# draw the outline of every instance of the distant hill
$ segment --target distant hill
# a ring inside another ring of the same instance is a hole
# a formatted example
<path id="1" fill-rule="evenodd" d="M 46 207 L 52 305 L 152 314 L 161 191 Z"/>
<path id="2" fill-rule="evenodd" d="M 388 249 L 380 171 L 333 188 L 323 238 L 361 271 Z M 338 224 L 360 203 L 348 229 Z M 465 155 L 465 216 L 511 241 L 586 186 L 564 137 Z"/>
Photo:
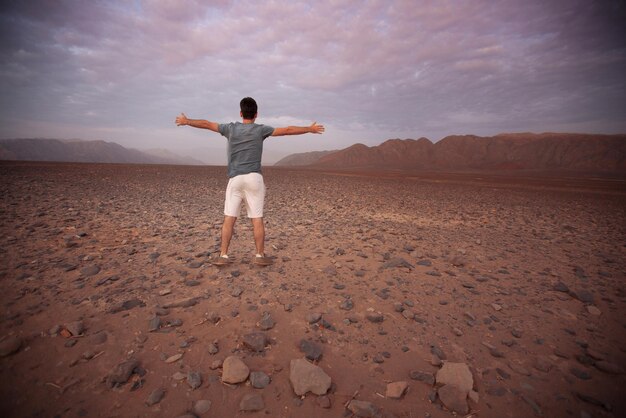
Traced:
<path id="1" fill-rule="evenodd" d="M 313 151 L 309 152 L 293 154 L 283 158 L 273 165 L 280 166 L 302 166 L 309 165 L 314 163 L 324 156 L 331 153 L 335 152 L 337 151 Z"/>
<path id="2" fill-rule="evenodd" d="M 0 141 L 0 160 L 18 160 L 41 161 L 112 163 L 170 164 L 181 165 L 202 165 L 202 162 L 189 157 L 183 157 L 166 150 L 151 150 L 143 152 L 135 149 L 126 148 L 114 142 L 46 139 L 6 139 Z"/>
<path id="3" fill-rule="evenodd" d="M 377 146 L 369 147 L 362 144 L 355 144 L 345 149 L 320 156 L 317 160 L 303 165 L 315 168 L 352 169 L 427 170 L 546 170 L 626 173 L 626 135 L 565 134 L 557 133 L 534 134 L 530 133 L 517 133 L 515 134 L 502 134 L 491 137 L 480 137 L 471 135 L 457 136 L 449 136 L 435 143 L 425 138 L 414 139 L 391 139 Z M 286 157 L 292 161 L 298 161 L 297 155 Z"/>

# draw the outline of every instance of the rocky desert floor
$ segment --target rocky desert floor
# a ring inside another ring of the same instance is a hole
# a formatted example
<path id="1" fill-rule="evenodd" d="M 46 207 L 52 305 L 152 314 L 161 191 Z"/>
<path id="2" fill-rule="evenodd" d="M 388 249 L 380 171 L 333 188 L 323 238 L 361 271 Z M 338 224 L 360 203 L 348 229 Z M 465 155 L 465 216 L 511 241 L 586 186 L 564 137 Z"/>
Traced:
<path id="1" fill-rule="evenodd" d="M 251 222 L 239 218 L 231 247 L 232 265 L 219 269 L 208 262 L 219 246 L 226 172 L 224 167 L 197 167 L 0 162 L 0 414 L 5 417 L 247 417 L 453 417 L 626 417 L 626 306 L 626 180 L 532 178 L 488 175 L 355 175 L 265 168 L 267 253 L 276 259 L 271 267 L 258 267 L 251 262 L 253 247 Z"/>

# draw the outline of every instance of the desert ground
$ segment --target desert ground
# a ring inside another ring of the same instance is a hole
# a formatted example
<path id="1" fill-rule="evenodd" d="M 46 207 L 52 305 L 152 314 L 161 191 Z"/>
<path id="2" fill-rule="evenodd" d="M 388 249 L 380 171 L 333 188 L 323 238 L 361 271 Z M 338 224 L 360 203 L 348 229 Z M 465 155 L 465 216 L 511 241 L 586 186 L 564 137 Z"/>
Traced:
<path id="1" fill-rule="evenodd" d="M 231 247 L 232 264 L 219 269 L 208 262 L 218 249 L 226 175 L 225 167 L 114 165 L 5 162 L 0 163 L 0 414 L 5 417 L 351 417 L 611 417 L 626 417 L 626 308 L 626 180 L 618 179 L 532 177 L 485 174 L 430 174 L 339 173 L 271 168 L 264 169 L 267 190 L 266 209 L 267 254 L 275 258 L 272 267 L 258 267 L 251 262 L 254 251 L 250 221 L 239 218 Z"/>

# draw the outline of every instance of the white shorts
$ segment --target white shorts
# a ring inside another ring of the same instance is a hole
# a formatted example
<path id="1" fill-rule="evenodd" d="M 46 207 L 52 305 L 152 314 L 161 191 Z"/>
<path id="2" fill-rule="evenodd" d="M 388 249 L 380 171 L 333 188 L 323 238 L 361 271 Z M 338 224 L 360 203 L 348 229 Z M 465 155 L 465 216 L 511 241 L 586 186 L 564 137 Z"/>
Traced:
<path id="1" fill-rule="evenodd" d="M 226 216 L 239 217 L 242 203 L 245 203 L 248 218 L 258 218 L 263 217 L 263 211 L 265 192 L 265 187 L 262 174 L 254 172 L 233 177 L 229 179 L 228 185 L 226 191 L 224 213 Z"/>

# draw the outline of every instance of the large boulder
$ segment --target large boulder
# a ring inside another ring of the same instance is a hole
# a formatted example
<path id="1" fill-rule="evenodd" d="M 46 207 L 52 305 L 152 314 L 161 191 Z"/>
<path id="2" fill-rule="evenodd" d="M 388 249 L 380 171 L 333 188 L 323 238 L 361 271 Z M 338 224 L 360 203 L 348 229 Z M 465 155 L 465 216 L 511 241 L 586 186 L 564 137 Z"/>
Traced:
<path id="1" fill-rule="evenodd" d="M 473 387 L 473 379 L 472 374 L 467 364 L 463 363 L 446 362 L 436 374 L 436 383 L 439 385 L 455 385 L 467 395 Z"/>
<path id="2" fill-rule="evenodd" d="M 290 380 L 295 394 L 299 396 L 304 395 L 308 392 L 311 392 L 317 395 L 322 395 L 326 394 L 331 384 L 331 378 L 319 367 L 310 363 L 304 359 L 295 359 L 290 361 Z"/>

